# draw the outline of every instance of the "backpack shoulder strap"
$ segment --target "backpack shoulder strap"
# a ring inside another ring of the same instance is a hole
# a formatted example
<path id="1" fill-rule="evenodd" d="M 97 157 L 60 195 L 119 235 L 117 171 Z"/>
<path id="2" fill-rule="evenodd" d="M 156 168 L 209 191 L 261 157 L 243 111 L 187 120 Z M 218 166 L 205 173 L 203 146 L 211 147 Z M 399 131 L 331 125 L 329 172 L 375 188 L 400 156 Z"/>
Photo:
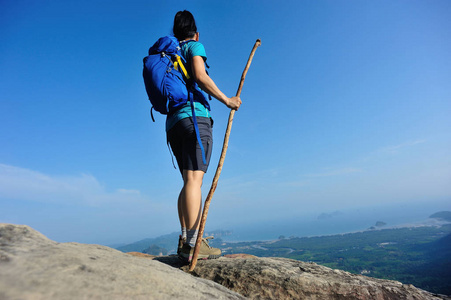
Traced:
<path id="1" fill-rule="evenodd" d="M 175 61 L 174 65 L 176 69 L 179 67 L 180 67 L 181 72 L 187 80 L 190 80 L 190 77 L 182 61 L 182 57 L 176 54 L 177 55 L 174 55 Z"/>

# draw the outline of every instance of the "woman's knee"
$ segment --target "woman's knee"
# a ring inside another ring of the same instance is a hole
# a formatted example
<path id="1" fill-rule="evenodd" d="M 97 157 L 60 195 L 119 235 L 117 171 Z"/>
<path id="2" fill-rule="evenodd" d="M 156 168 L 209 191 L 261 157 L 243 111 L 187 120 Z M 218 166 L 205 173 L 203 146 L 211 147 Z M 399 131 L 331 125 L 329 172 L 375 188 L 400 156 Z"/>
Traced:
<path id="1" fill-rule="evenodd" d="M 198 170 L 192 171 L 194 170 L 183 170 L 183 175 L 184 185 L 193 184 L 200 186 L 202 186 L 203 178 L 204 174 L 206 174 L 202 171 Z"/>

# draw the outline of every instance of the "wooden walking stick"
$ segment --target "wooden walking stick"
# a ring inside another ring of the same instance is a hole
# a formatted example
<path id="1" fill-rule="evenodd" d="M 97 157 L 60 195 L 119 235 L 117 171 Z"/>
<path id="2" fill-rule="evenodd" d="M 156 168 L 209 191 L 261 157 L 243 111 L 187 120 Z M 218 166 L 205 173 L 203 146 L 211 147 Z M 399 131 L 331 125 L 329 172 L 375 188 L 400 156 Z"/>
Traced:
<path id="1" fill-rule="evenodd" d="M 192 272 L 196 266 L 199 252 L 204 232 L 205 226 L 206 221 L 211 200 L 216 189 L 219 178 L 227 151 L 229 138 L 230 134 L 235 111 L 236 110 L 232 109 L 229 115 L 229 117 L 222 150 L 220 158 L 212 184 L 209 192 L 205 201 L 199 230 L 198 235 L 195 246 L 192 260 L 190 266 L 189 271 Z M 242 88 L 244 83 L 245 77 L 249 68 L 256 50 L 261 44 L 260 38 L 255 43 L 251 52 L 244 70 L 242 74 L 236 96 L 240 96 Z"/>

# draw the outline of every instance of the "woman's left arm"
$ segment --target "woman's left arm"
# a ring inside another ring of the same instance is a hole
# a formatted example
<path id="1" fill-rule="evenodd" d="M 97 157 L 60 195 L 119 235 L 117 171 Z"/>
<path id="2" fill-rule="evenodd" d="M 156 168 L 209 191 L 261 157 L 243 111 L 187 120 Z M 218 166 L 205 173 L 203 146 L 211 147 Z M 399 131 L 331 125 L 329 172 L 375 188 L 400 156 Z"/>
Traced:
<path id="1" fill-rule="evenodd" d="M 194 79 L 201 89 L 220 101 L 230 108 L 236 110 L 240 107 L 241 103 L 240 97 L 233 97 L 229 98 L 219 89 L 215 83 L 211 78 L 206 72 L 203 57 L 199 56 L 194 56 L 191 62 L 192 68 L 192 72 Z"/>

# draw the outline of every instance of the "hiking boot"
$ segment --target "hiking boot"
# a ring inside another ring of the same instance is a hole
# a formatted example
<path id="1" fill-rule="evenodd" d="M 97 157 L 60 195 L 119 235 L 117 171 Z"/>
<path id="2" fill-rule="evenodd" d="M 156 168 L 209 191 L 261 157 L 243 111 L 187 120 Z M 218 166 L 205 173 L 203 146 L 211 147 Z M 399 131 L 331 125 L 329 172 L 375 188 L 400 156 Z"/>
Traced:
<path id="1" fill-rule="evenodd" d="M 182 238 L 181 234 L 180 236 L 179 234 L 179 238 L 177 250 L 177 255 L 179 255 L 181 250 L 183 246 L 186 242 L 186 238 Z"/>
<path id="2" fill-rule="evenodd" d="M 212 237 L 202 238 L 201 246 L 198 255 L 198 259 L 215 259 L 220 257 L 221 255 L 221 251 L 220 249 L 211 247 L 208 243 L 208 240 L 214 238 Z M 194 254 L 194 247 L 192 247 L 187 243 L 185 243 L 182 248 L 179 254 L 179 257 L 183 260 L 187 262 L 191 262 L 192 259 Z"/>

